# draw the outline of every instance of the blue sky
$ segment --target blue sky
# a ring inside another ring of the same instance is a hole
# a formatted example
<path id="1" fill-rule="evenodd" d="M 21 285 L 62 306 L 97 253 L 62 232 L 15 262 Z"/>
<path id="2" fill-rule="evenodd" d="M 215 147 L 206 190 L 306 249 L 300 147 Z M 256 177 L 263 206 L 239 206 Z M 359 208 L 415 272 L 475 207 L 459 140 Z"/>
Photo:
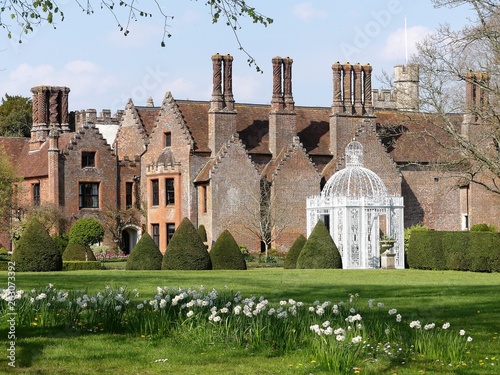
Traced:
<path id="1" fill-rule="evenodd" d="M 19 44 L 16 40 L 8 40 L 5 33 L 0 33 L 0 94 L 31 96 L 30 88 L 39 85 L 58 85 L 70 87 L 69 110 L 93 109 L 123 109 L 129 97 L 138 105 L 144 105 L 150 95 L 159 106 L 169 90 L 176 99 L 209 100 L 212 87 L 212 73 L 211 56 L 215 53 L 234 55 L 233 76 L 233 90 L 237 103 L 269 103 L 272 95 L 272 78 L 271 59 L 276 56 L 293 58 L 293 94 L 296 105 L 317 106 L 330 106 L 332 101 L 332 75 L 331 66 L 335 61 L 369 63 L 374 67 L 373 88 L 382 88 L 376 78 L 384 71 L 391 73 L 393 65 L 405 63 L 405 17 L 407 26 L 408 55 L 414 51 L 414 44 L 443 23 L 449 23 L 456 28 L 463 26 L 473 14 L 465 7 L 450 9 L 434 9 L 430 0 L 359 0 L 350 2 L 339 0 L 250 0 L 246 2 L 275 21 L 267 28 L 242 19 L 238 35 L 241 42 L 263 70 L 263 75 L 247 65 L 247 56 L 240 50 L 231 30 L 222 23 L 215 25 L 211 23 L 210 9 L 204 5 L 205 0 L 164 0 L 166 13 L 175 17 L 168 22 L 172 37 L 166 40 L 166 47 L 161 47 L 163 20 L 157 13 L 154 17 L 131 23 L 129 35 L 125 37 L 118 29 L 114 18 L 106 11 L 99 8 L 99 1 L 95 0 L 95 14 L 88 16 L 79 9 L 74 0 L 58 0 L 65 13 L 65 20 L 57 23 L 56 29 L 49 25 L 37 28 Z M 153 10 L 151 0 L 141 0 L 138 5 Z M 120 11 L 119 16 L 125 21 L 125 13 Z"/>

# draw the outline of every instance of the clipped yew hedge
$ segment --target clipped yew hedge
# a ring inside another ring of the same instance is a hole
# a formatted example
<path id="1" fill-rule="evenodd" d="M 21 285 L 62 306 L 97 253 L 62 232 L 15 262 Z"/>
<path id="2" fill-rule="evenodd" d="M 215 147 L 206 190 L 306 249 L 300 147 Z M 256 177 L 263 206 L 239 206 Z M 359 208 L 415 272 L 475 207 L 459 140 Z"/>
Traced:
<path id="1" fill-rule="evenodd" d="M 63 264 L 63 270 L 66 271 L 91 270 L 98 270 L 102 269 L 100 261 L 64 261 Z"/>
<path id="2" fill-rule="evenodd" d="M 58 271 L 62 270 L 62 259 L 61 254 L 53 240 L 47 231 L 37 218 L 33 218 L 28 223 L 20 238 L 14 251 L 11 260 L 16 263 L 16 271 L 37 272 Z"/>
<path id="3" fill-rule="evenodd" d="M 141 238 L 134 247 L 127 260 L 126 267 L 127 270 L 160 270 L 162 265 L 163 256 L 155 242 L 146 231 L 141 237 Z"/>
<path id="4" fill-rule="evenodd" d="M 184 218 L 172 237 L 163 257 L 162 265 L 162 269 L 169 270 L 208 270 L 212 269 L 212 265 L 210 256 L 205 246 L 196 229 L 192 223 L 188 218 Z"/>
<path id="5" fill-rule="evenodd" d="M 217 270 L 246 270 L 247 266 L 243 254 L 234 238 L 228 230 L 224 230 L 220 235 L 212 247 L 209 254 L 212 262 L 212 269 Z"/>
<path id="6" fill-rule="evenodd" d="M 296 267 L 298 269 L 313 269 L 336 268 L 342 268 L 342 263 L 341 256 L 336 245 L 330 235 L 328 230 L 323 222 L 319 220 L 310 235 L 300 253 L 297 260 Z"/>
<path id="7" fill-rule="evenodd" d="M 96 258 L 92 250 L 87 246 L 82 244 L 76 243 L 69 243 L 63 253 L 62 258 L 64 262 L 69 261 L 96 261 Z"/>
<path id="8" fill-rule="evenodd" d="M 500 233 L 471 231 L 472 232 L 431 231 L 415 232 L 411 235 L 406 256 L 409 268 L 436 270 L 454 270 L 480 272 L 500 272 Z"/>
<path id="9" fill-rule="evenodd" d="M 303 235 L 299 235 L 292 245 L 287 254 L 285 258 L 284 265 L 284 269 L 295 269 L 296 267 L 297 260 L 299 256 L 301 251 L 305 244 L 307 240 Z"/>

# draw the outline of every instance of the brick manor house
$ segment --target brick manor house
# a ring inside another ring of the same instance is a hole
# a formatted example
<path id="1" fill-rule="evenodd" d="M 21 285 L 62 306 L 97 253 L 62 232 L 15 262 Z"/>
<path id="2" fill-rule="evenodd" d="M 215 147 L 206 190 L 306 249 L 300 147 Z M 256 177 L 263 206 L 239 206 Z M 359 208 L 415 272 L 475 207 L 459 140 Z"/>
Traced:
<path id="1" fill-rule="evenodd" d="M 213 75 L 213 92 L 209 101 L 175 100 L 168 91 L 159 107 L 150 100 L 142 107 L 129 100 L 125 108 L 114 115 L 105 109 L 98 117 L 96 110 L 68 112 L 69 87 L 37 86 L 32 89 L 33 121 L 30 138 L 0 138 L 0 146 L 6 150 L 22 180 L 16 187 L 10 217 L 6 218 L 0 241 L 5 247 L 10 243 L 8 230 L 32 206 L 55 206 L 70 223 L 78 218 L 92 216 L 105 223 L 105 244 L 117 244 L 128 254 L 144 231 L 148 231 L 163 252 L 180 221 L 187 216 L 196 226 L 205 225 L 209 247 L 224 229 L 228 228 L 238 242 L 253 252 L 262 248 L 259 232 L 274 232 L 271 246 L 286 252 L 298 235 L 306 233 L 306 198 L 319 194 L 326 181 L 337 171 L 345 166 L 344 149 L 354 139 L 363 145 L 365 166 L 381 178 L 390 194 L 404 197 L 404 227 L 420 223 L 437 230 L 466 230 L 472 225 L 483 222 L 500 227 L 500 198 L 477 185 L 468 184 L 456 176 L 448 175 L 439 168 L 440 154 L 434 135 L 412 137 L 423 129 L 432 130 L 418 109 L 418 66 L 395 66 L 395 91 L 371 89 L 371 65 L 333 63 L 333 100 L 330 108 L 296 106 L 292 94 L 292 58 L 272 58 L 273 86 L 269 104 L 240 104 L 234 100 L 232 86 L 232 56 L 212 55 Z M 470 134 L 480 131 L 481 125 L 468 115 L 453 115 L 453 122 Z M 482 92 L 466 87 L 466 102 L 475 102 Z"/>

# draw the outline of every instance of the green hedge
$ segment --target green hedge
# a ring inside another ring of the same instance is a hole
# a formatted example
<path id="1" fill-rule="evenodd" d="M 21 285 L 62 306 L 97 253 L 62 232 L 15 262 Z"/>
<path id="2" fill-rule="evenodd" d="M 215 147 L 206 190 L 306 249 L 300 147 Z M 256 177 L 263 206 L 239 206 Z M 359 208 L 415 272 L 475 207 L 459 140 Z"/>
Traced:
<path id="1" fill-rule="evenodd" d="M 101 264 L 101 262 L 97 261 L 64 261 L 63 264 L 63 271 L 89 270 L 98 270 L 102 269 Z"/>
<path id="2" fill-rule="evenodd" d="M 427 231 L 425 232 L 415 232 L 411 235 L 406 256 L 409 267 L 418 269 L 453 270 L 481 272 L 500 272 L 500 233 L 486 232 L 462 232 L 440 231 Z"/>

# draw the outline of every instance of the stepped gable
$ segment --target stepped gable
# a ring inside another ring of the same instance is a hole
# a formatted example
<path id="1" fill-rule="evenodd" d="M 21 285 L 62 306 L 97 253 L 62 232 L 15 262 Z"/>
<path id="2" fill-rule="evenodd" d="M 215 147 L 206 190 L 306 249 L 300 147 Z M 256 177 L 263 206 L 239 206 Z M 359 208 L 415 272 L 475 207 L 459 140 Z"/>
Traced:
<path id="1" fill-rule="evenodd" d="M 225 158 L 227 154 L 229 149 L 237 145 L 241 146 L 251 161 L 250 157 L 244 145 L 236 133 L 219 151 L 216 156 L 208 161 L 204 166 L 196 177 L 194 181 L 195 183 L 202 182 L 206 182 L 210 180 L 213 173 L 216 173 L 218 164 Z"/>
<path id="2" fill-rule="evenodd" d="M 184 115 L 180 109 L 178 102 L 172 97 L 171 92 L 167 92 L 163 100 L 162 105 L 156 117 L 153 128 L 150 135 L 155 132 L 157 128 L 163 124 L 162 118 L 168 114 L 169 111 L 172 115 L 173 114 L 182 132 L 184 133 L 186 141 L 190 144 L 193 149 L 195 140 L 192 134 L 191 130 L 186 121 Z M 195 119 L 191 119 L 193 122 L 191 127 L 195 127 L 196 123 Z"/>
<path id="3" fill-rule="evenodd" d="M 95 125 L 90 123 L 84 125 L 82 129 L 77 132 L 73 133 L 68 133 L 71 137 L 66 145 L 59 143 L 60 150 L 63 150 L 63 154 L 69 154 L 69 152 L 74 150 L 76 145 L 78 145 L 79 141 L 88 134 L 96 140 L 100 139 L 100 140 L 107 150 L 108 149 L 114 156 L 115 152 L 111 147 Z"/>
<path id="4" fill-rule="evenodd" d="M 272 181 L 273 177 L 278 174 L 282 165 L 286 163 L 289 158 L 291 153 L 297 150 L 299 150 L 303 152 L 304 157 L 308 159 L 313 168 L 317 171 L 317 169 L 307 153 L 306 150 L 298 137 L 296 136 L 291 144 L 281 150 L 276 159 L 270 161 L 265 167 L 262 173 L 262 177 L 265 177 L 268 182 Z"/>
<path id="5" fill-rule="evenodd" d="M 412 113 L 412 118 L 403 113 L 398 113 L 390 111 L 381 111 L 377 113 L 377 132 L 382 142 L 386 147 L 390 155 L 397 164 L 402 164 L 415 162 L 424 163 L 433 163 L 441 161 L 447 157 L 444 153 L 447 150 L 440 145 L 451 145 L 453 141 L 449 134 L 435 125 L 431 123 L 429 115 L 422 113 L 418 114 Z M 460 127 L 463 117 L 459 115 L 451 115 L 452 122 L 457 129 Z M 453 154 L 448 156 L 454 158 Z"/>

